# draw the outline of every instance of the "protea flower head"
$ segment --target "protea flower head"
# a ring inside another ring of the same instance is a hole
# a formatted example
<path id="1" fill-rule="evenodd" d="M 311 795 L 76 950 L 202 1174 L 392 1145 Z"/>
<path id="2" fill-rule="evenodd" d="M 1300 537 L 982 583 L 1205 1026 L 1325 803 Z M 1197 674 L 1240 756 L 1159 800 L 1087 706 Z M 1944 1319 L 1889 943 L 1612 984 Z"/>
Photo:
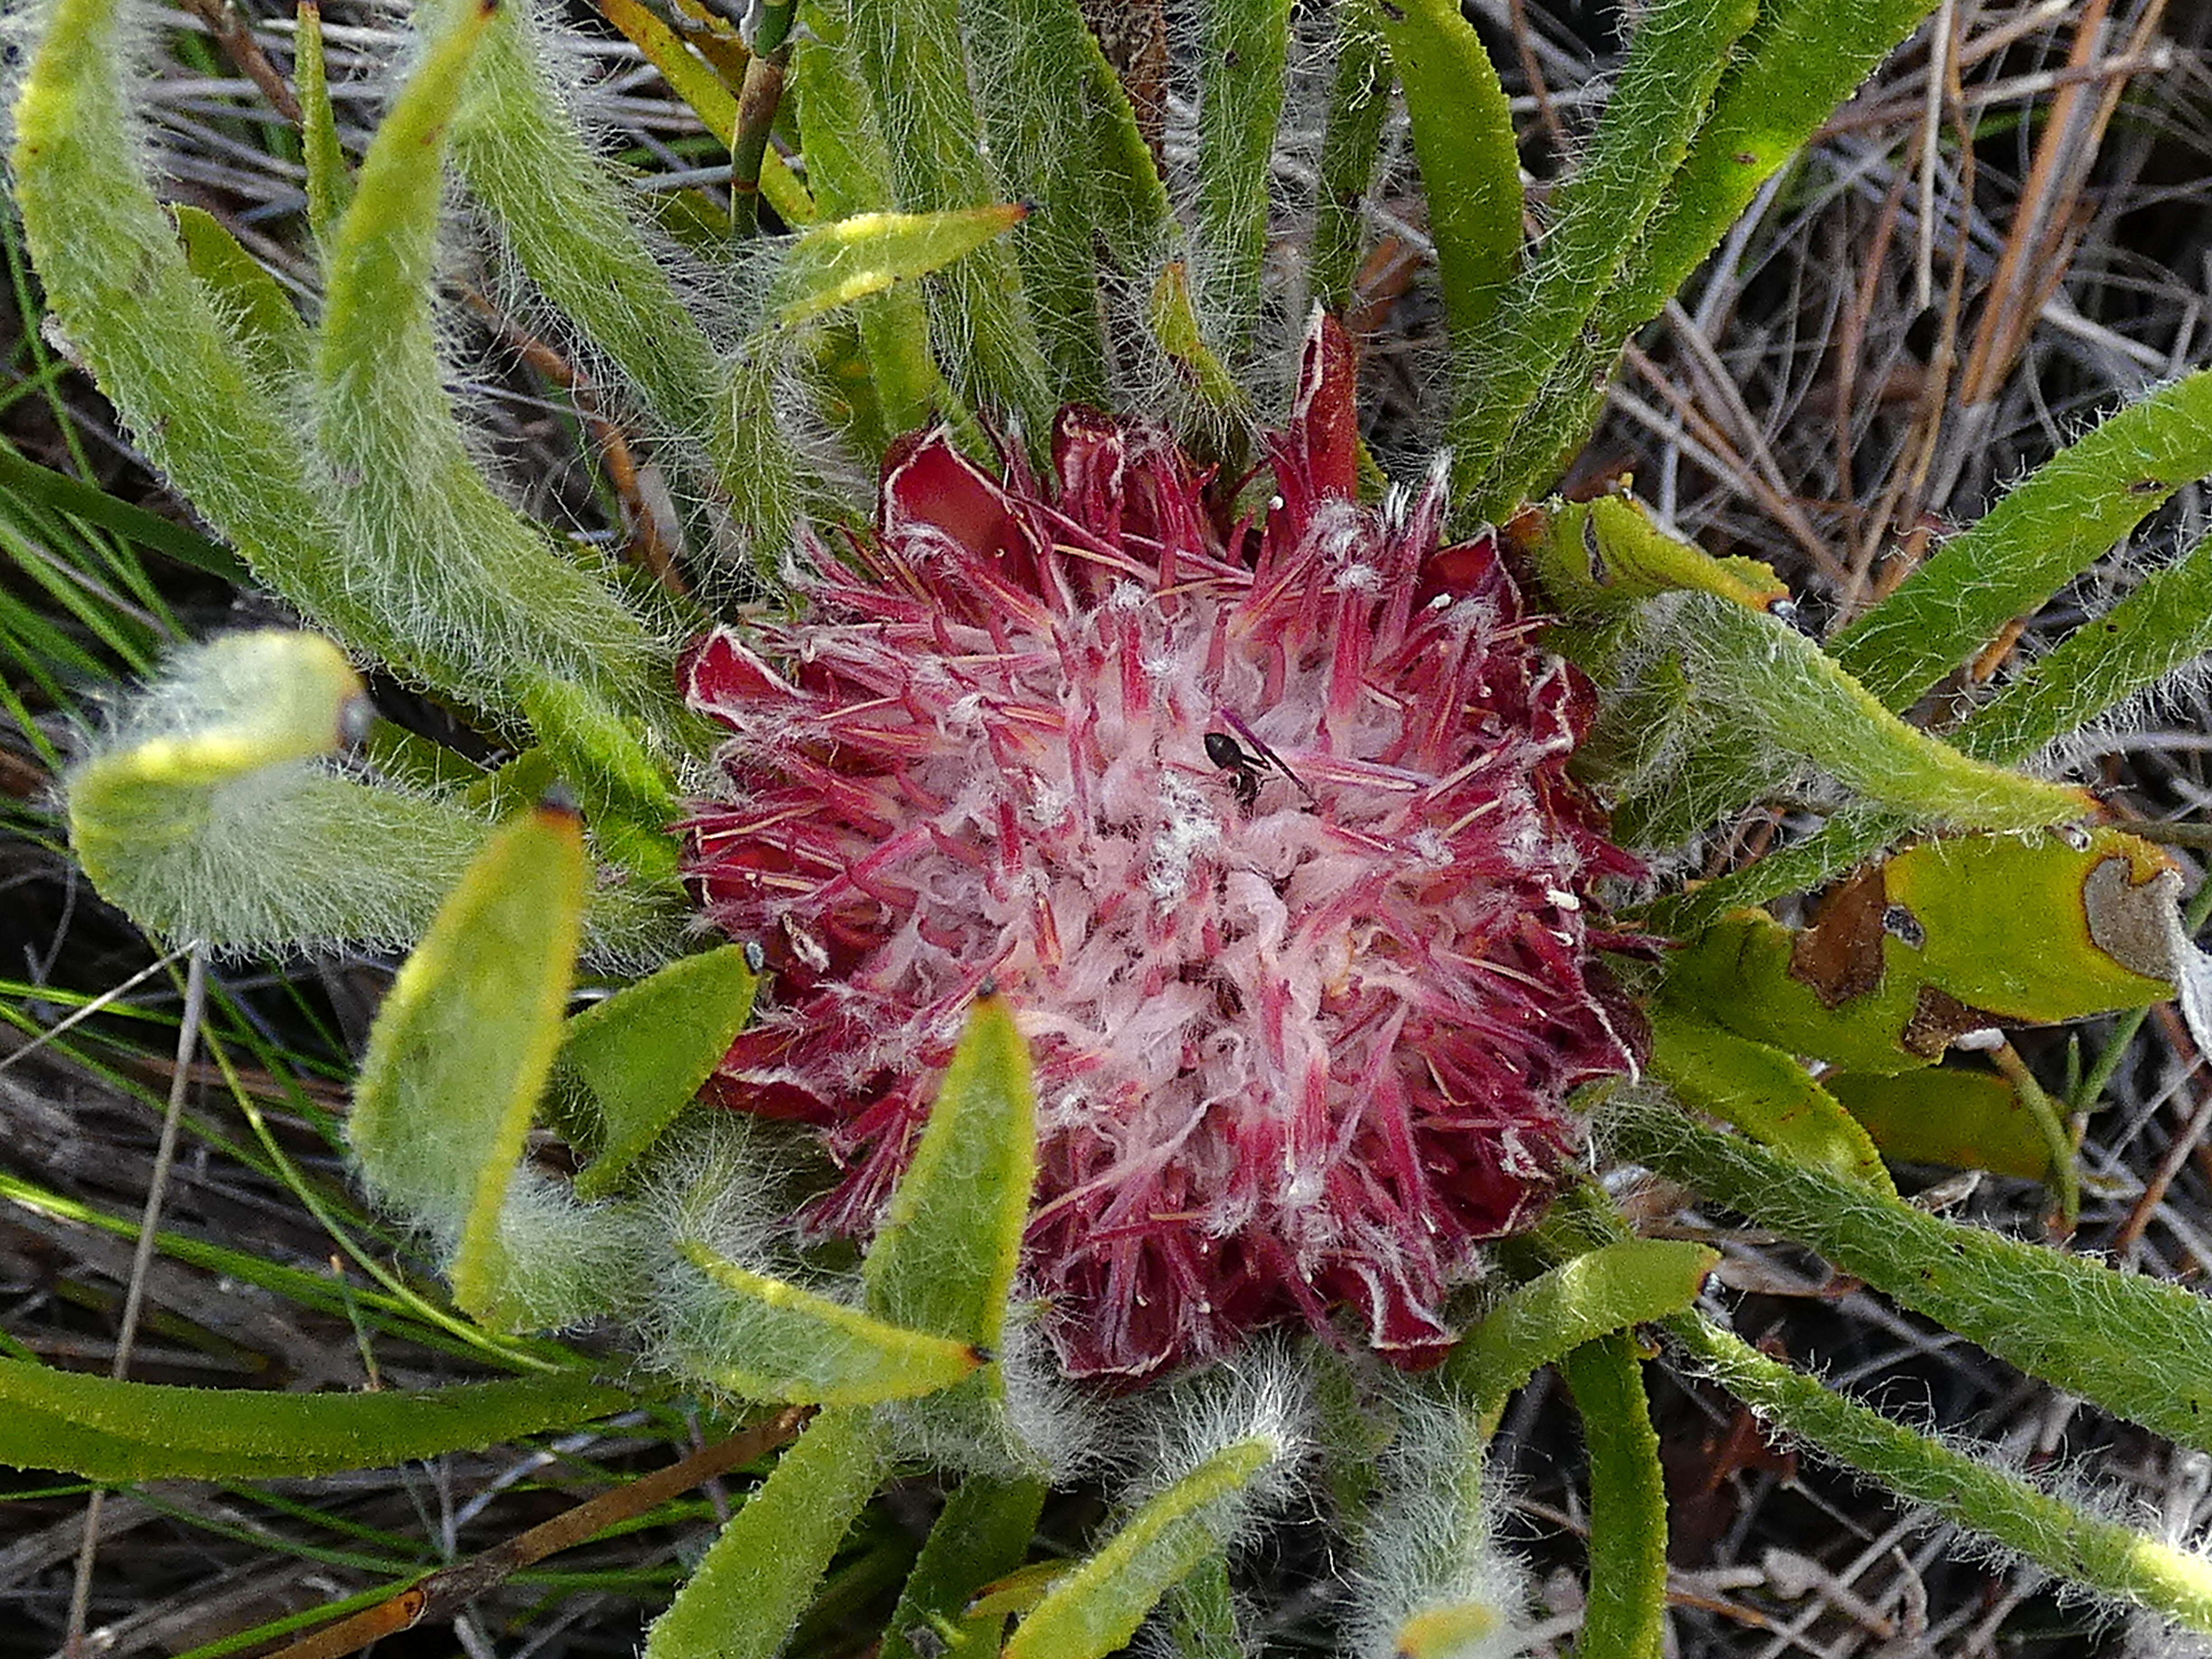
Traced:
<path id="1" fill-rule="evenodd" d="M 1577 1082 L 1633 1067 L 1639 1038 L 1596 963 L 1583 902 L 1599 877 L 1635 872 L 1565 768 L 1591 713 L 1586 682 L 1531 641 L 1535 626 L 1489 537 L 1439 546 L 1440 488 L 1358 503 L 1350 346 L 1326 319 L 1309 335 L 1291 423 L 1269 447 L 1276 490 L 1260 523 L 1226 524 L 1212 481 L 1158 428 L 1070 406 L 1057 418 L 1048 488 L 1014 454 L 994 478 L 934 428 L 901 440 L 885 460 L 876 536 L 817 564 L 804 617 L 705 639 L 687 664 L 690 702 L 727 725 L 728 799 L 696 809 L 688 873 L 714 923 L 765 948 L 775 970 L 773 1004 L 728 1054 L 715 1085 L 730 1104 L 817 1124 L 843 1176 L 808 1219 L 854 1235 L 872 1228 L 899 1175 L 971 998 L 994 980 L 1018 1009 L 1036 1061 L 1041 1164 L 1025 1273 L 1066 1370 L 1135 1376 L 1225 1351 L 1260 1324 L 1355 1310 L 1375 1346 L 1406 1364 L 1434 1357 L 1449 1337 L 1443 1298 L 1476 1270 L 1476 1244 L 1529 1225 L 1577 1146 L 1563 1098 Z"/>

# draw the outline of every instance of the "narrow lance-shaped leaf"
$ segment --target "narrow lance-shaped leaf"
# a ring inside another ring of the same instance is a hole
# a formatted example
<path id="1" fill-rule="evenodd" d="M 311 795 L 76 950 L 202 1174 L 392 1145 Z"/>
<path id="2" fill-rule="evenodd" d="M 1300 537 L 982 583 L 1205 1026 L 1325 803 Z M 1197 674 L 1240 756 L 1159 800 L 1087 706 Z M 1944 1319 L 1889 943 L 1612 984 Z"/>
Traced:
<path id="1" fill-rule="evenodd" d="M 2030 614 L 2183 486 L 2212 471 L 2212 370 L 2204 370 L 2166 386 L 2112 415 L 2014 486 L 1973 526 L 1948 540 L 1893 592 L 1831 641 L 1836 659 L 1888 707 L 1902 710 L 1994 639 L 2011 618 Z"/>
<path id="2" fill-rule="evenodd" d="M 1472 361 L 1492 328 L 1499 298 L 1519 259 L 1522 204 L 1517 152 L 1510 110 L 1494 65 L 1455 0 L 1406 0 L 1384 9 L 1382 27 L 1405 99 L 1430 216 L 1447 317 L 1459 360 Z"/>
<path id="3" fill-rule="evenodd" d="M 2212 538 L 2207 538 L 2170 568 L 2155 571 L 2106 613 L 2083 623 L 2055 647 L 2027 665 L 1997 696 L 1972 713 L 1952 737 L 1962 751 L 2002 763 L 2021 763 L 2137 695 L 2153 690 L 2212 649 Z"/>
<path id="4" fill-rule="evenodd" d="M 565 1025 L 559 1063 L 585 1085 L 596 1110 L 592 1160 L 576 1177 L 578 1196 L 593 1200 L 616 1189 L 629 1170 L 696 1096 L 750 1015 L 757 981 L 744 945 L 732 945 L 682 958 L 571 1018 Z"/>
<path id="5" fill-rule="evenodd" d="M 2212 1304 L 2179 1287 L 1935 1217 L 1858 1182 L 1802 1166 L 1735 1136 L 1699 1127 L 1672 1106 L 1625 1103 L 1609 1109 L 1601 1132 L 1614 1154 L 1642 1164 L 1820 1252 L 1840 1267 L 2024 1370 L 2124 1417 L 2199 1449 L 2212 1448 Z"/>
<path id="6" fill-rule="evenodd" d="M 677 1254 L 724 1295 L 716 1321 L 729 1357 L 697 1356 L 696 1370 L 716 1384 L 745 1398 L 805 1404 L 853 1405 L 930 1394 L 959 1382 L 986 1361 L 972 1345 L 899 1327 L 796 1285 L 744 1267 L 695 1240 L 678 1240 Z"/>
<path id="7" fill-rule="evenodd" d="M 380 607 L 408 617 L 416 644 L 398 659 L 449 693 L 509 709 L 539 677 L 573 679 L 636 714 L 673 708 L 661 652 L 617 595 L 554 550 L 544 533 L 494 495 L 477 471 L 445 388 L 430 318 L 446 143 L 474 63 L 500 16 L 477 0 L 446 0 L 413 73 L 392 104 L 362 163 L 355 195 L 328 248 L 325 307 L 314 361 L 314 428 L 355 550 L 356 586 L 374 589 Z"/>
<path id="8" fill-rule="evenodd" d="M 873 94 L 898 178 L 898 207 L 915 213 L 986 207 L 1003 197 L 986 163 L 985 127 L 976 109 L 957 0 L 906 0 L 899 5 L 821 0 L 823 13 L 841 6 L 861 78 Z M 1057 399 L 1011 248 L 985 246 L 975 257 L 953 265 L 928 296 L 934 337 L 960 343 L 957 360 L 942 364 L 957 391 L 971 404 L 1018 416 L 1030 433 L 1047 433 Z"/>
<path id="9" fill-rule="evenodd" d="M 644 1659 L 773 1659 L 781 1651 L 845 1535 L 886 1472 L 886 1449 L 882 1431 L 866 1407 L 831 1407 L 817 1416 L 721 1531 L 691 1577 L 647 1632 Z"/>
<path id="10" fill-rule="evenodd" d="M 1112 305 L 1115 283 L 1134 281 L 1178 235 L 1165 189 L 1122 82 L 1103 55 L 1076 0 L 969 0 L 963 9 L 971 39 L 992 43 L 971 64 L 994 161 L 1008 192 L 1031 204 L 1032 216 L 1014 247 L 1042 350 L 1053 367 L 1059 397 L 1107 404 L 1111 393 L 1101 304 Z"/>
<path id="11" fill-rule="evenodd" d="M 823 215 L 834 221 L 891 210 L 897 198 L 891 159 L 872 100 L 857 70 L 841 9 L 807 6 L 795 56 L 808 174 Z M 933 408 L 950 408 L 952 399 L 931 352 L 927 307 L 920 289 L 906 285 L 860 299 L 854 307 L 854 320 L 868 372 L 866 389 L 882 412 L 880 441 L 925 422 Z"/>
<path id="12" fill-rule="evenodd" d="M 191 268 L 228 313 L 253 369 L 266 387 L 281 396 L 292 396 L 307 367 L 311 336 L 289 297 L 274 276 L 244 249 L 229 230 L 204 210 L 181 204 L 173 210 Z"/>
<path id="13" fill-rule="evenodd" d="M 1658 1659 L 1662 1651 L 1667 1601 L 1668 1503 L 1657 1435 L 1653 1426 L 1634 1339 L 1618 1331 L 1574 1350 L 1561 1363 L 1561 1373 L 1578 1407 L 1589 1463 L 1589 1597 L 1576 1652 L 1579 1659 Z"/>
<path id="14" fill-rule="evenodd" d="M 1550 226 L 1537 250 L 1503 295 L 1494 328 L 1474 362 L 1474 392 L 1456 413 L 1449 434 L 1457 477 L 1470 485 L 1483 479 L 1534 401 L 1547 372 L 1574 349 L 1579 331 L 1623 264 L 1682 161 L 1732 57 L 1731 48 L 1758 14 L 1756 0 L 1661 0 L 1638 15 L 1630 47 L 1590 147 L 1556 190 L 1549 204 Z M 1510 489 L 1481 499 L 1477 511 L 1499 520 L 1518 503 Z M 1561 433 L 1548 439 L 1550 447 L 1573 441 L 1579 434 Z"/>
<path id="15" fill-rule="evenodd" d="M 1812 761 L 1860 795 L 1927 820 L 1962 828 L 2018 830 L 2063 823 L 2094 813 L 2096 802 L 2082 790 L 2021 775 L 1971 758 L 1893 715 L 1803 635 L 1778 620 L 1705 593 L 1686 592 L 1670 602 L 1679 607 L 1668 623 L 1689 662 L 1691 682 L 1708 698 L 1756 723 L 1776 746 Z"/>
<path id="16" fill-rule="evenodd" d="M 896 282 L 939 270 L 979 249 L 1020 222 L 1027 210 L 1017 204 L 923 214 L 872 213 L 815 226 L 794 240 L 775 278 L 775 321 L 783 327 L 794 327 L 825 312 L 883 291 Z"/>
<path id="17" fill-rule="evenodd" d="M 1237 1504 L 1248 1485 L 1280 1453 L 1278 1442 L 1259 1436 L 1225 1447 L 1144 1504 L 1102 1548 L 1055 1581 L 1006 1644 L 1006 1659 L 1097 1659 L 1126 1645 L 1160 1597 L 1219 1546 L 1223 1510 Z"/>
<path id="18" fill-rule="evenodd" d="M 918 1145 L 864 1265 L 869 1310 L 896 1323 L 993 1348 L 999 1345 L 1035 1174 L 1035 1108 L 1029 1051 L 1002 995 L 980 996 L 933 1102 Z"/>
<path id="19" fill-rule="evenodd" d="M 1622 344 L 1676 295 L 1766 182 L 1929 12 L 1936 0 L 1865 0 L 1865 3 L 1838 4 L 1832 0 L 1783 0 L 1762 7 L 1760 21 L 1740 43 L 1707 118 L 1638 245 L 1571 349 L 1552 369 L 1506 453 L 1492 470 L 1484 499 L 1510 501 L 1547 486 L 1591 431 Z"/>
<path id="20" fill-rule="evenodd" d="M 635 1406 L 641 1394 L 571 1372 L 418 1390 L 313 1395 L 263 1390 L 195 1389 L 117 1381 L 0 1357 L 0 1462 L 28 1468 L 61 1468 L 103 1482 L 184 1478 L 230 1480 L 313 1476 L 359 1468 L 380 1468 L 485 1446 L 548 1429 L 563 1429 Z"/>
<path id="21" fill-rule="evenodd" d="M 1775 612 L 1789 599 L 1789 590 L 1769 565 L 1744 556 L 1715 557 L 1692 544 L 1660 528 L 1644 505 L 1631 496 L 1607 495 L 1586 502 L 1556 501 L 1528 509 L 1510 520 L 1507 531 L 1534 566 L 1548 604 L 1572 615 L 1629 616 L 1642 600 L 1682 589 L 1703 592 L 1756 611 Z"/>
<path id="22" fill-rule="evenodd" d="M 311 233 L 319 243 L 328 240 L 351 196 L 351 174 L 337 131 L 328 84 L 320 6 L 317 0 L 298 0 L 295 40 L 295 82 L 300 107 L 308 222 Z"/>
<path id="23" fill-rule="evenodd" d="M 313 763 L 335 750 L 365 705 L 359 680 L 337 647 L 312 634 L 258 632 L 230 635 L 181 653 L 67 781 L 71 839 L 78 860 L 102 894 L 155 933 L 231 948 L 304 949 L 335 938 L 403 943 L 416 937 L 490 831 L 486 821 L 451 805 L 333 777 Z"/>
<path id="24" fill-rule="evenodd" d="M 1285 93 L 1285 71 L 1291 22 L 1290 0 L 1215 0 L 1205 9 L 1205 39 L 1200 51 L 1196 242 L 1201 313 L 1218 321 L 1215 349 L 1232 361 L 1241 356 L 1261 308 L 1261 274 L 1268 231 L 1270 167 Z"/>
<path id="25" fill-rule="evenodd" d="M 348 1133 L 365 1176 L 381 1199 L 434 1231 L 451 1253 L 448 1270 L 458 1304 L 480 1318 L 509 1317 L 509 1265 L 500 1224 L 534 1112 L 553 1064 L 577 951 L 587 872 L 575 813 L 549 804 L 504 824 L 469 871 L 398 975 L 374 1024 Z"/>
<path id="26" fill-rule="evenodd" d="M 387 617 L 356 591 L 356 560 L 312 480 L 294 414 L 258 384 L 224 315 L 189 268 L 170 217 L 157 202 L 140 162 L 145 154 L 129 105 L 140 73 L 120 24 L 124 0 L 61 0 L 47 11 L 15 104 L 11 191 L 52 313 L 150 460 L 252 566 L 254 574 L 355 647 L 402 663 L 411 656 L 404 620 Z"/>
<path id="27" fill-rule="evenodd" d="M 1869 1476 L 1953 1524 L 1988 1536 L 2057 1576 L 2160 1613 L 2200 1632 L 2212 1632 L 2212 1569 L 2202 1556 L 2064 1502 L 1988 1462 L 1913 1431 L 1766 1357 L 1709 1321 L 1686 1314 L 1669 1323 L 1669 1331 L 1685 1354 L 1772 1426 L 1854 1471 Z"/>
<path id="28" fill-rule="evenodd" d="M 1944 1067 L 1890 1075 L 1846 1072 L 1825 1074 L 1821 1083 L 1861 1125 L 1886 1157 L 1905 1162 L 1981 1170 L 2008 1176 L 2048 1182 L 2057 1168 L 2053 1139 L 2004 1076 L 1984 1071 Z"/>
<path id="29" fill-rule="evenodd" d="M 526 690 L 522 703 L 548 759 L 576 794 L 599 855 L 625 870 L 639 883 L 674 891 L 678 848 L 670 830 L 681 813 L 674 783 L 667 768 L 646 750 L 635 726 L 587 688 L 568 681 L 542 679 Z"/>
<path id="30" fill-rule="evenodd" d="M 1710 1113 L 1799 1161 L 1893 1191 L 1889 1177 L 1867 1132 L 1794 1056 L 1774 1047 L 1728 1032 L 1662 1003 L 1653 1007 L 1651 1074 L 1686 1104 Z"/>
<path id="31" fill-rule="evenodd" d="M 1623 1239 L 1561 1264 L 1511 1291 L 1462 1339 L 1444 1364 L 1443 1378 L 1469 1398 L 1486 1433 L 1494 1425 L 1509 1396 L 1540 1368 L 1585 1343 L 1690 1306 L 1719 1256 L 1705 1246 L 1675 1241 Z"/>
<path id="32" fill-rule="evenodd" d="M 1364 232 L 1363 213 L 1390 107 L 1391 83 L 1389 53 L 1374 0 L 1347 0 L 1335 9 L 1336 60 L 1316 180 L 1316 216 L 1309 263 L 1309 280 L 1315 300 L 1341 314 L 1351 302 Z"/>

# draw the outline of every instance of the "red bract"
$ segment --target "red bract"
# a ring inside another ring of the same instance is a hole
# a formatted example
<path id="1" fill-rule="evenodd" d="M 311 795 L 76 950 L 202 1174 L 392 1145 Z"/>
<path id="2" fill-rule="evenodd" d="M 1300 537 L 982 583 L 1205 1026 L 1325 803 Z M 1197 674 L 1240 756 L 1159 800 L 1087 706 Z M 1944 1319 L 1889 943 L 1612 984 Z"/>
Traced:
<path id="1" fill-rule="evenodd" d="M 994 978 L 1019 1011 L 1037 1063 L 1041 1165 L 1024 1271 L 1066 1370 L 1136 1376 L 1226 1350 L 1261 1323 L 1355 1308 L 1376 1347 L 1416 1364 L 1449 1340 L 1442 1301 L 1475 1270 L 1475 1244 L 1528 1225 L 1577 1149 L 1562 1098 L 1577 1082 L 1633 1067 L 1633 1023 L 1592 960 L 1583 902 L 1597 877 L 1636 872 L 1564 769 L 1589 715 L 1587 684 L 1531 643 L 1532 623 L 1489 538 L 1439 547 L 1439 489 L 1358 504 L 1348 348 L 1332 323 L 1310 338 L 1294 421 L 1270 448 L 1277 492 L 1260 526 L 1219 527 L 1201 473 L 1162 431 L 1072 406 L 1057 421 L 1048 492 L 1015 459 L 994 479 L 933 429 L 900 441 L 885 462 L 878 533 L 847 563 L 821 558 L 804 618 L 707 638 L 688 664 L 690 702 L 727 725 L 730 799 L 696 808 L 689 875 L 712 920 L 769 953 L 773 1002 L 728 1054 L 715 1086 L 730 1104 L 818 1124 L 844 1176 L 808 1218 L 836 1231 L 867 1233 L 897 1179 L 971 998 Z"/>

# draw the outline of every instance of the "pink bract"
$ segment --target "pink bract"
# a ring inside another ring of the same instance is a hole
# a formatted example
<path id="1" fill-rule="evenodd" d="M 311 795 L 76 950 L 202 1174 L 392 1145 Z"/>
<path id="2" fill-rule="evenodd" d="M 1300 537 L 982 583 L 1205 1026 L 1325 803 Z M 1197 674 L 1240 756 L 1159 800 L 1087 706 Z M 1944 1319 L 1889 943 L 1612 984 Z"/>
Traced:
<path id="1" fill-rule="evenodd" d="M 972 998 L 994 979 L 1018 1012 L 1036 1060 L 1041 1166 L 1026 1243 L 1025 1285 L 1069 1373 L 1134 1377 L 1230 1350 L 1258 1325 L 1354 1309 L 1375 1346 L 1405 1364 L 1433 1358 L 1450 1337 L 1443 1299 L 1479 1270 L 1476 1245 L 1532 1224 L 1579 1146 L 1564 1097 L 1580 1081 L 1633 1069 L 1641 1040 L 1632 1016 L 1595 961 L 1585 902 L 1600 877 L 1637 873 L 1565 769 L 1592 712 L 1586 682 L 1531 641 L 1535 628 L 1490 538 L 1439 546 L 1440 489 L 1358 503 L 1350 348 L 1328 321 L 1310 337 L 1292 422 L 1269 447 L 1277 491 L 1260 525 L 1222 526 L 1209 480 L 1160 429 L 1071 406 L 1056 421 L 1049 489 L 1015 455 L 994 479 L 934 428 L 899 441 L 885 460 L 876 537 L 816 566 L 803 618 L 714 634 L 688 659 L 689 700 L 727 726 L 728 798 L 696 807 L 688 877 L 711 920 L 768 951 L 774 993 L 713 1085 L 727 1103 L 818 1125 L 843 1177 L 808 1213 L 812 1225 L 864 1236 L 879 1219 Z"/>

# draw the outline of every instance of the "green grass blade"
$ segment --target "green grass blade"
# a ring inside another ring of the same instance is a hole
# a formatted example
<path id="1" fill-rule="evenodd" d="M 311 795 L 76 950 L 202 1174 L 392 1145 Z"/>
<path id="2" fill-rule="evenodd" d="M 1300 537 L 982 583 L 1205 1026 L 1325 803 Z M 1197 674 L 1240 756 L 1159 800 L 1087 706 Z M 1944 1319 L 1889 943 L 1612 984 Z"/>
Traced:
<path id="1" fill-rule="evenodd" d="M 832 1407 L 817 1417 L 721 1532 L 672 1605 L 650 1626 L 644 1659 L 773 1659 L 783 1648 L 847 1533 L 887 1470 L 883 1433 L 865 1407 Z"/>
<path id="2" fill-rule="evenodd" d="M 122 1382 L 0 1358 L 0 1461 L 21 1468 L 63 1468 L 102 1481 L 299 1477 L 387 1466 L 495 1443 L 548 1429 L 568 1427 L 635 1406 L 641 1395 L 573 1372 L 420 1390 L 332 1395 L 207 1389 Z"/>
<path id="3" fill-rule="evenodd" d="M 1521 248 L 1522 200 L 1516 144 L 1507 101 L 1493 64 L 1455 0 L 1408 0 L 1383 9 L 1382 30 L 1404 96 L 1427 202 L 1447 319 L 1458 362 L 1473 362 L 1488 338 L 1505 285 L 1517 267 Z"/>
<path id="4" fill-rule="evenodd" d="M 1888 707 L 1902 710 L 1990 642 L 2012 618 L 2031 614 L 2183 486 L 2212 472 L 2212 369 L 2173 382 L 2115 413 L 2009 489 L 1972 527 L 1948 540 L 1896 590 L 1831 641 L 1836 659 Z"/>

